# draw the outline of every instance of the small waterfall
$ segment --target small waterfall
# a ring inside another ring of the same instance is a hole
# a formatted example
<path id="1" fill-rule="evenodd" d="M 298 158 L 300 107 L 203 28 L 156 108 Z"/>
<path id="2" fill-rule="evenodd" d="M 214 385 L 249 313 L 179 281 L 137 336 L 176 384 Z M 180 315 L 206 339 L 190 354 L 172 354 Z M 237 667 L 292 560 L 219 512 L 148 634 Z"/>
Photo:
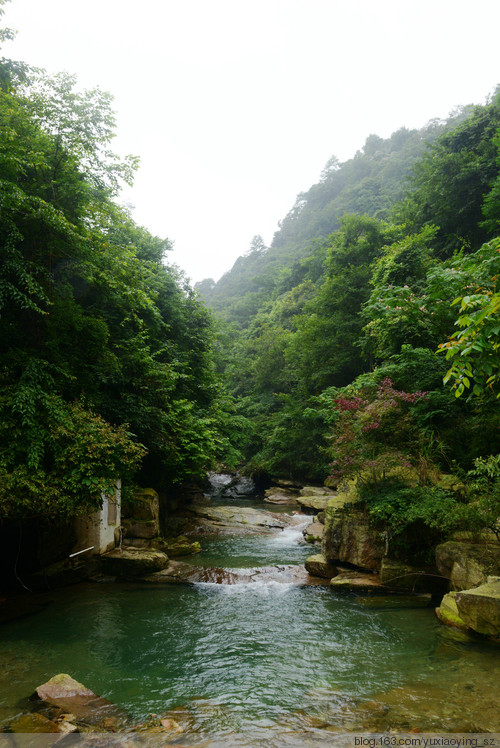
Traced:
<path id="1" fill-rule="evenodd" d="M 292 523 L 279 534 L 270 538 L 270 542 L 282 546 L 290 546 L 300 542 L 305 542 L 303 536 L 303 530 L 312 522 L 312 517 L 308 515 L 297 514 L 293 516 Z"/>

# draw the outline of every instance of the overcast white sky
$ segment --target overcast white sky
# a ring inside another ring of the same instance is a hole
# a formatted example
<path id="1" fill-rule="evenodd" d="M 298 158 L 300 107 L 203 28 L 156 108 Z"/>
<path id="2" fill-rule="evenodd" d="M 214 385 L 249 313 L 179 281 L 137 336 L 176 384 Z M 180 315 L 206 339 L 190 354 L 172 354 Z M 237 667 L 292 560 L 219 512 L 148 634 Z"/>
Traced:
<path id="1" fill-rule="evenodd" d="M 260 233 L 269 245 L 279 220 L 292 208 L 296 195 L 316 182 L 325 163 L 333 153 L 342 161 L 352 156 L 371 132 L 386 137 L 401 126 L 420 127 L 433 117 L 445 117 L 457 104 L 482 103 L 500 81 L 499 43 L 500 0 L 130 0 L 13 0 L 6 6 L 5 25 L 18 29 L 18 38 L 4 47 L 4 54 L 56 72 L 62 70 L 77 74 L 82 88 L 100 87 L 114 94 L 118 122 L 117 153 L 140 155 L 141 165 L 134 188 L 122 197 L 135 206 L 134 219 L 154 233 L 175 241 L 171 258 L 195 281 L 208 277 L 219 278 L 248 247 L 253 236 Z"/>

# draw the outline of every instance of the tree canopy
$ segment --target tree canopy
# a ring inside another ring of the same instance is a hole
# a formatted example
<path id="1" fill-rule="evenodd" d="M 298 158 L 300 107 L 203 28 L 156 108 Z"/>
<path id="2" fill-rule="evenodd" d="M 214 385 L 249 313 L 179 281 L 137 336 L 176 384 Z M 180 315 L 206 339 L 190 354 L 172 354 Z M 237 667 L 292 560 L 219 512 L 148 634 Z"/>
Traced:
<path id="1" fill-rule="evenodd" d="M 0 429 L 0 515 L 74 514 L 99 505 L 102 494 L 120 475 L 126 486 L 145 478 L 161 490 L 203 473 L 215 455 L 219 438 L 215 426 L 217 387 L 211 355 L 212 337 L 210 316 L 178 270 L 164 262 L 171 244 L 137 225 L 116 200 L 123 182 L 131 183 L 137 161 L 131 157 L 120 159 L 111 150 L 115 124 L 110 95 L 98 89 L 80 92 L 74 77 L 64 74 L 54 76 L 5 60 L 0 63 Z"/>

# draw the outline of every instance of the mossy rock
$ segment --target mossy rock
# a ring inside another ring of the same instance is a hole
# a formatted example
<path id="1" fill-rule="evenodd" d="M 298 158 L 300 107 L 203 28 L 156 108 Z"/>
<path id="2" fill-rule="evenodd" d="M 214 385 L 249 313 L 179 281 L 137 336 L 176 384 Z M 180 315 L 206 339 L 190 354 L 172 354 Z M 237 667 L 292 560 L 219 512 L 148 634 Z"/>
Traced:
<path id="1" fill-rule="evenodd" d="M 439 607 L 436 610 L 436 614 L 440 621 L 446 625 L 451 626 L 466 631 L 468 630 L 468 626 L 460 617 L 455 597 L 457 593 L 453 591 L 444 596 Z"/>
<path id="2" fill-rule="evenodd" d="M 202 548 L 198 541 L 191 542 L 186 536 L 178 536 L 178 537 L 164 540 L 164 547 L 169 557 L 178 557 L 192 555 L 201 552 Z"/>
<path id="3" fill-rule="evenodd" d="M 355 486 L 351 483 L 328 502 L 325 512 L 325 529 L 322 546 L 323 555 L 330 561 L 351 564 L 361 569 L 378 570 L 385 551 L 385 543 L 379 532 L 370 525 L 370 516 L 356 505 L 357 491 Z"/>

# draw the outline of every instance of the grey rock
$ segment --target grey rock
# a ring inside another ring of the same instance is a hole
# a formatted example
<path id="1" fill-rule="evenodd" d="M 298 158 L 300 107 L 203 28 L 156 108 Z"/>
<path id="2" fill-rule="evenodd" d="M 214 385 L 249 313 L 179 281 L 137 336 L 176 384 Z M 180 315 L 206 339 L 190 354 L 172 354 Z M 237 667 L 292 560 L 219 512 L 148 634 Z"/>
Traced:
<path id="1" fill-rule="evenodd" d="M 477 543 L 449 541 L 436 547 L 436 564 L 438 572 L 450 580 L 451 589 L 459 591 L 473 588 L 486 583 L 488 576 L 493 575 L 500 575 L 500 543 Z"/>

